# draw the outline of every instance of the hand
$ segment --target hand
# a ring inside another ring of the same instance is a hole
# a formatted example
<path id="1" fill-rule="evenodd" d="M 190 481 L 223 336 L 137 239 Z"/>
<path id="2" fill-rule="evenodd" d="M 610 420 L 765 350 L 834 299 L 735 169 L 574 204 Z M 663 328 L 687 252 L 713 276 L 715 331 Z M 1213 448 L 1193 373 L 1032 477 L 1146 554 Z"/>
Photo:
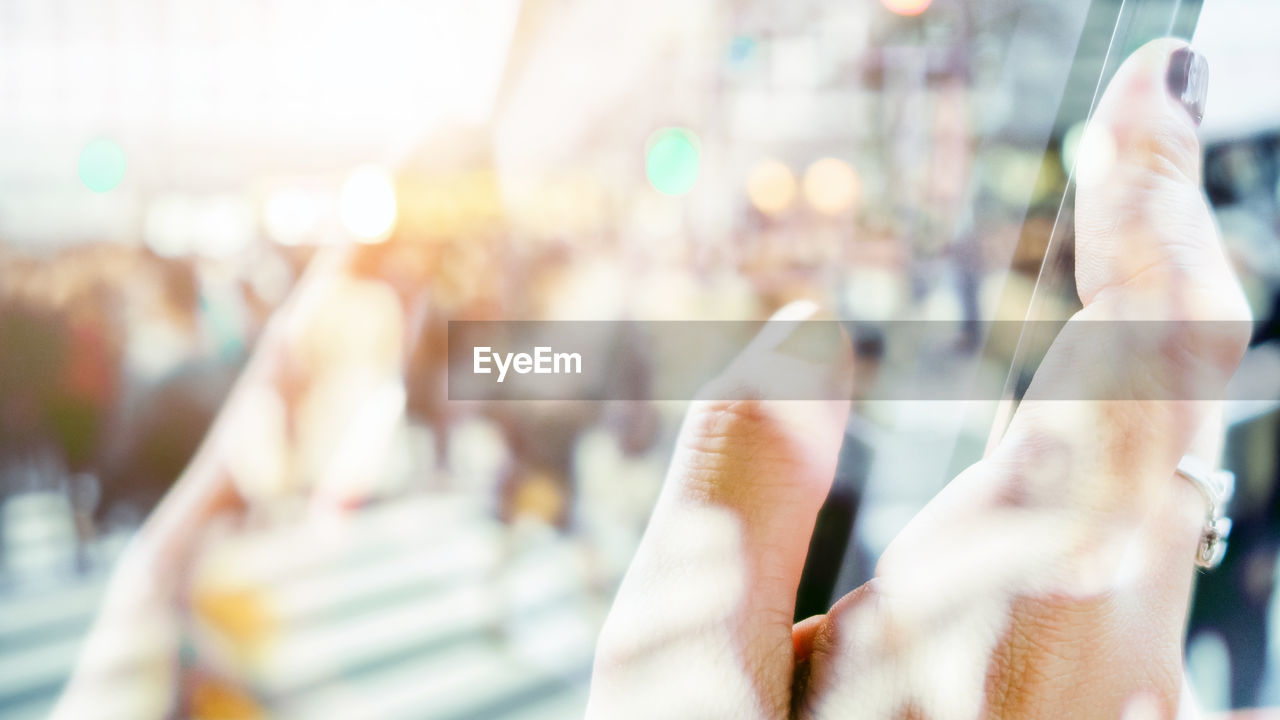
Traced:
<path id="1" fill-rule="evenodd" d="M 1200 191 L 1200 149 L 1195 133 L 1203 103 L 1203 69 L 1178 41 L 1160 40 L 1143 47 L 1124 63 L 1102 100 L 1080 152 L 1114 159 L 1108 168 L 1082 179 L 1077 195 L 1076 283 L 1083 306 L 1054 344 L 998 447 L 950 483 L 890 545 L 870 582 L 838 601 L 827 614 L 792 625 L 794 600 L 816 514 L 830 486 L 848 407 L 838 402 L 782 402 L 760 397 L 696 404 L 687 417 L 662 495 L 600 638 L 588 714 L 597 718 L 1171 717 L 1190 706 L 1183 699 L 1182 640 L 1205 502 L 1190 483 L 1173 475 L 1179 459 L 1189 451 L 1214 462 L 1220 429 L 1217 404 L 1181 394 L 1188 382 L 1200 383 L 1198 398 L 1220 392 L 1248 344 L 1248 310 Z M 1156 320 L 1159 343 L 1080 343 L 1086 322 Z M 1105 400 L 1086 400 L 1099 384 L 1112 391 Z"/>
<path id="2" fill-rule="evenodd" d="M 277 456 L 287 449 L 271 440 L 284 432 L 268 432 L 273 414 L 263 412 L 264 399 L 274 400 L 291 413 L 294 405 L 286 402 L 312 381 L 307 373 L 306 330 L 324 320 L 321 312 L 351 255 L 345 247 L 320 253 L 287 303 L 273 316 L 244 371 L 191 462 L 147 519 L 114 567 L 103 601 L 68 682 L 54 710 L 54 720 L 86 718 L 127 718 L 137 720 L 175 716 L 218 714 L 237 690 L 180 663 L 180 645 L 191 575 L 210 532 L 217 524 L 240 521 L 252 505 L 267 504 L 280 480 L 270 468 L 280 466 Z M 251 701 L 237 697 L 234 702 L 247 707 Z"/>

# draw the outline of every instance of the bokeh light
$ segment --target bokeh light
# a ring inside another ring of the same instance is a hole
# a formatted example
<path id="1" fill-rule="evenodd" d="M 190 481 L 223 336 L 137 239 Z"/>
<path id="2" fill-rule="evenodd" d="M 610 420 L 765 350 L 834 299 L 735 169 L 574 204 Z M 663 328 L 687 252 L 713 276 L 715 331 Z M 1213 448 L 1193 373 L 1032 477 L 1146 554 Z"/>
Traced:
<path id="1" fill-rule="evenodd" d="M 195 254 L 211 258 L 233 257 L 251 244 L 255 235 L 256 218 L 252 206 L 239 196 L 229 194 L 209 195 L 194 195 L 167 192 L 156 195 L 149 203 L 144 217 L 143 232 L 144 243 L 154 252 L 163 257 L 179 257 Z"/>
<path id="2" fill-rule="evenodd" d="M 264 225 L 271 238 L 283 245 L 297 245 L 304 241 L 317 230 L 321 209 L 318 199 L 308 192 L 298 188 L 285 188 L 273 192 L 267 200 L 264 213 Z"/>
<path id="3" fill-rule="evenodd" d="M 910 16 L 918 15 L 924 12 L 931 4 L 933 0 L 881 0 L 882 4 L 891 11 L 899 15 Z"/>
<path id="4" fill-rule="evenodd" d="M 194 235 L 196 242 L 195 251 L 204 256 L 212 258 L 233 258 L 250 246 L 255 236 L 257 218 L 252 204 L 241 196 L 233 194 L 222 194 L 204 197 L 199 206 L 199 213 L 196 218 L 197 231 Z"/>
<path id="5" fill-rule="evenodd" d="M 144 216 L 143 229 L 143 239 L 148 248 L 161 257 L 179 257 L 190 252 L 192 243 L 188 233 L 191 223 L 190 218 L 193 213 L 191 200 L 184 195 L 173 193 L 162 193 L 152 199 L 149 203 Z"/>
<path id="6" fill-rule="evenodd" d="M 731 42 L 729 48 L 729 60 L 732 65 L 742 65 L 749 61 L 756 52 L 757 46 L 755 39 L 749 36 L 740 35 L 734 37 Z"/>
<path id="7" fill-rule="evenodd" d="M 343 226 L 361 242 L 379 242 L 388 236 L 396 221 L 397 205 L 393 180 L 385 170 L 371 165 L 358 169 L 350 175 L 343 185 L 339 202 L 339 215 Z"/>
<path id="8" fill-rule="evenodd" d="M 78 171 L 80 179 L 87 188 L 95 192 L 104 193 L 116 188 L 124 178 L 126 163 L 125 153 L 117 143 L 107 139 L 95 139 L 84 146 L 79 156 Z"/>
<path id="9" fill-rule="evenodd" d="M 1084 128 L 1073 150 L 1075 179 L 1078 185 L 1094 185 L 1100 183 L 1109 176 L 1115 165 L 1117 151 L 1115 141 L 1110 131 L 1102 125 L 1089 124 Z"/>
<path id="10" fill-rule="evenodd" d="M 1065 133 L 1062 140 L 1060 158 L 1064 172 L 1070 174 L 1074 167 L 1079 148 L 1079 144 L 1084 132 L 1086 122 L 1082 120 L 1072 125 Z"/>
<path id="11" fill-rule="evenodd" d="M 650 184 L 660 193 L 676 196 L 688 193 L 696 182 L 700 166 L 700 145 L 696 136 L 691 131 L 681 128 L 663 128 L 652 134 L 647 144 L 645 170 Z"/>
<path id="12" fill-rule="evenodd" d="M 797 182 L 794 174 L 790 168 L 780 161 L 769 159 L 758 163 L 748 176 L 746 189 L 748 197 L 753 206 L 767 215 L 778 215 L 791 208 L 797 193 Z"/>
<path id="13" fill-rule="evenodd" d="M 860 191 L 860 182 L 856 172 L 849 164 L 842 160 L 834 158 L 824 158 L 813 162 L 806 171 L 803 180 L 803 191 L 808 204 L 819 212 L 828 215 L 838 215 L 851 209 L 857 201 Z"/>

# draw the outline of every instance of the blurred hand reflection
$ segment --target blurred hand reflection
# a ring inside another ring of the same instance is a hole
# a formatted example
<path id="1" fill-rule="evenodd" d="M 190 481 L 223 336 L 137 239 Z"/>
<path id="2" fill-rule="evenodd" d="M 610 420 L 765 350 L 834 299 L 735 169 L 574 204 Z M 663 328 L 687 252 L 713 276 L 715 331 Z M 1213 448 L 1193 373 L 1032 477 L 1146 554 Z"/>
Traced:
<path id="1" fill-rule="evenodd" d="M 1151 42 L 1126 61 L 1103 98 L 1080 152 L 1094 164 L 1077 189 L 1076 284 L 1084 307 L 1070 322 L 1158 320 L 1171 329 L 1159 353 L 1125 354 L 1125 348 L 1072 345 L 1068 331 L 1054 344 L 998 447 L 955 479 L 898 537 L 880 560 L 873 580 L 838 601 L 827 614 L 792 625 L 795 596 L 816 514 L 830 486 L 848 408 L 838 403 L 781 402 L 747 394 L 738 402 L 700 403 L 687 416 L 661 498 L 600 637 L 589 709 L 591 717 L 1170 717 L 1193 711 L 1182 679 L 1183 633 L 1205 505 L 1194 486 L 1173 473 L 1184 453 L 1215 461 L 1221 423 L 1216 402 L 1174 400 L 1177 388 L 1209 369 L 1224 382 L 1239 361 L 1248 339 L 1248 311 L 1200 191 L 1200 148 L 1195 134 L 1204 99 L 1203 66 L 1175 40 Z M 1035 399 L 1093 381 L 1128 390 L 1144 400 L 1071 401 Z M 1202 333 L 1183 321 L 1226 321 L 1231 333 Z"/>
<path id="2" fill-rule="evenodd" d="M 180 660 L 194 571 L 202 546 L 221 524 L 238 522 L 251 507 L 267 509 L 303 489 L 312 502 L 336 506 L 359 499 L 360 487 L 336 487 L 329 476 L 365 477 L 336 461 L 332 452 L 321 462 L 299 451 L 298 434 L 350 432 L 351 402 L 371 393 L 385 374 L 399 377 L 403 320 L 392 292 L 381 285 L 350 276 L 353 254 L 347 247 L 321 250 L 300 284 L 266 328 L 254 354 L 190 464 L 140 530 L 120 560 L 71 679 L 56 708 L 54 718 L 117 718 L 137 720 L 175 716 L 259 717 L 262 710 L 235 685 Z M 335 442 L 317 442 L 307 436 L 307 447 L 333 451 Z M 345 453 L 347 464 L 368 461 L 367 453 Z M 343 343 L 329 342 L 334 334 L 345 338 Z"/>

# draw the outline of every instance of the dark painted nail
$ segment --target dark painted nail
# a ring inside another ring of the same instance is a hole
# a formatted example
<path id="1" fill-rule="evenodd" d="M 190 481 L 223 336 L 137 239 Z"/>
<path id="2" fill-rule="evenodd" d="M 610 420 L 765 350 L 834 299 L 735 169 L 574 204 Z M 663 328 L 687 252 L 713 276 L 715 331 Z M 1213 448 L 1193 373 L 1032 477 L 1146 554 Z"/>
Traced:
<path id="1" fill-rule="evenodd" d="M 1191 116 L 1197 126 L 1201 123 L 1206 102 L 1208 82 L 1208 64 L 1204 57 L 1190 48 L 1184 46 L 1171 54 L 1166 79 L 1168 90 L 1183 106 Z"/>

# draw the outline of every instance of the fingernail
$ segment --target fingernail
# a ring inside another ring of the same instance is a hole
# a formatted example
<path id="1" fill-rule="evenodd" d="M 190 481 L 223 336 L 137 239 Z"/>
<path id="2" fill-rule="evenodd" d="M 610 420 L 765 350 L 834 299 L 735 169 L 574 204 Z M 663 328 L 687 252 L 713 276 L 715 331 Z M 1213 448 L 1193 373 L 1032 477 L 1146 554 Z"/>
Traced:
<path id="1" fill-rule="evenodd" d="M 794 322 L 808 320 L 818 313 L 820 308 L 813 300 L 803 299 L 796 299 L 782 306 L 769 318 L 769 322 Z"/>
<path id="2" fill-rule="evenodd" d="M 1201 123 L 1207 96 L 1208 76 L 1208 64 L 1203 56 L 1188 47 L 1182 47 L 1171 54 L 1166 77 L 1167 88 L 1171 95 L 1183 105 L 1197 126 Z"/>
<path id="3" fill-rule="evenodd" d="M 819 305 L 808 300 L 795 300 L 778 309 L 767 321 L 748 346 L 747 352 L 768 352 L 775 351 L 787 341 L 804 322 L 812 318 L 819 311 Z"/>
<path id="4" fill-rule="evenodd" d="M 839 324 L 829 317 L 817 303 L 806 300 L 792 302 L 775 313 L 768 323 L 774 327 L 769 339 L 762 341 L 772 354 L 812 363 L 832 363 L 848 346 L 843 337 Z"/>

